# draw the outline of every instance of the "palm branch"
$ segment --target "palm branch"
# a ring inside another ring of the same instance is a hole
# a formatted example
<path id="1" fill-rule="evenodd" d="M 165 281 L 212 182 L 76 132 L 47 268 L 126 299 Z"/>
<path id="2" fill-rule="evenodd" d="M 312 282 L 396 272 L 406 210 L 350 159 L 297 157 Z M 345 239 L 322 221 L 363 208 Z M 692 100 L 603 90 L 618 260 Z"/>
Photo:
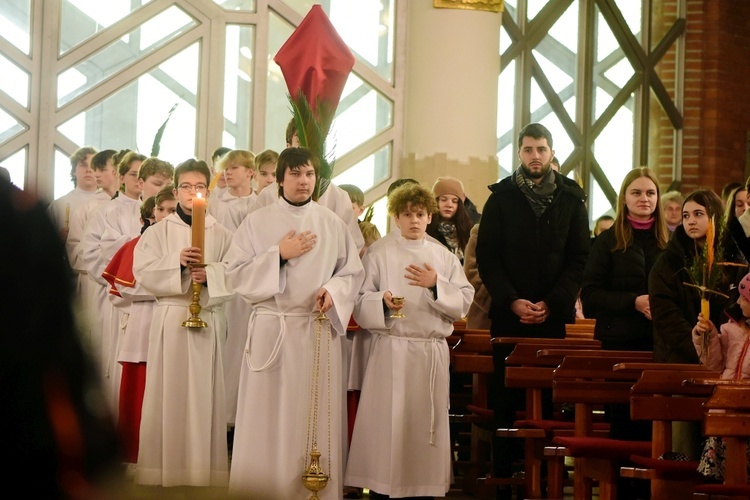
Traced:
<path id="1" fill-rule="evenodd" d="M 332 154 L 326 154 L 326 141 L 335 113 L 335 106 L 326 101 L 316 101 L 316 107 L 314 111 L 300 89 L 295 97 L 288 96 L 292 109 L 300 145 L 308 149 L 317 163 L 318 169 L 314 199 L 318 200 L 326 190 L 331 180 L 333 173 L 333 159 L 328 160 Z"/>
<path id="2" fill-rule="evenodd" d="M 151 150 L 151 156 L 156 158 L 159 154 L 160 150 L 160 144 L 163 134 L 170 119 L 172 114 L 178 105 L 179 101 L 175 103 L 169 111 L 165 120 L 162 125 L 158 129 L 153 142 Z"/>

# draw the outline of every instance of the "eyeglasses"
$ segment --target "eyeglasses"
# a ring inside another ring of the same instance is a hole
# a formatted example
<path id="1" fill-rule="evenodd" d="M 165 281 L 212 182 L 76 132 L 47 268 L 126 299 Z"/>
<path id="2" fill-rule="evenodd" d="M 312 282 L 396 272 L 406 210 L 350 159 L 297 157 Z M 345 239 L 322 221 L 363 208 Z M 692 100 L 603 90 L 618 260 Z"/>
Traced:
<path id="1" fill-rule="evenodd" d="M 178 189 L 186 193 L 194 191 L 204 193 L 207 189 L 207 185 L 202 183 L 196 184 L 183 183 L 178 185 Z"/>

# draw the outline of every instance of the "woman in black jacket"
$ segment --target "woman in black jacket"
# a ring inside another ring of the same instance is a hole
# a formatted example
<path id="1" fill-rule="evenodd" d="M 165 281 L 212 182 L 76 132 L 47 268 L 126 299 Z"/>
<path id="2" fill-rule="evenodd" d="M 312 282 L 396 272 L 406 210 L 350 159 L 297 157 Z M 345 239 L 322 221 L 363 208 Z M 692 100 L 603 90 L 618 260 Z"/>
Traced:
<path id="1" fill-rule="evenodd" d="M 649 281 L 649 291 L 654 328 L 654 361 L 673 363 L 699 363 L 699 359 L 692 341 L 692 329 L 696 325 L 700 311 L 700 295 L 698 289 L 684 284 L 693 282 L 687 269 L 695 262 L 696 256 L 705 246 L 708 220 L 713 219 L 716 225 L 715 252 L 716 260 L 744 264 L 745 260 L 731 238 L 721 237 L 723 232 L 723 206 L 719 197 L 712 190 L 700 189 L 688 195 L 683 204 L 683 224 L 677 227 L 664 253 L 652 270 Z M 714 294 L 708 294 L 710 301 L 710 319 L 717 328 L 727 320 L 723 310 L 737 300 L 737 294 L 735 289 L 728 299 Z M 746 272 L 744 267 L 719 266 L 721 276 L 714 285 L 720 292 L 727 293 L 732 285 L 736 285 Z"/>
<path id="2" fill-rule="evenodd" d="M 652 267 L 668 244 L 668 230 L 660 204 L 660 194 L 658 182 L 652 171 L 645 166 L 630 171 L 623 181 L 618 200 L 617 214 L 613 227 L 601 233 L 594 241 L 583 276 L 581 300 L 585 317 L 596 319 L 595 338 L 602 341 L 602 349 L 651 351 L 653 347 L 652 326 L 648 290 L 648 277 Z"/>

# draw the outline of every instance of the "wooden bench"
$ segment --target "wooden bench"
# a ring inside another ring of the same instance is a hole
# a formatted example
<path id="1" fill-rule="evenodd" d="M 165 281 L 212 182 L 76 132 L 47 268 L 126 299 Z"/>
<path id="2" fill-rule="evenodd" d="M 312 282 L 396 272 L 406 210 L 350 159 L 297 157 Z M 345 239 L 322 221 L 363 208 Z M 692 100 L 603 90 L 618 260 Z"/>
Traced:
<path id="1" fill-rule="evenodd" d="M 514 387 L 524 389 L 526 397 L 526 404 L 523 418 L 516 421 L 512 427 L 496 429 L 496 436 L 503 438 L 517 438 L 524 439 L 524 484 L 527 496 L 538 499 L 542 494 L 541 472 L 544 447 L 549 444 L 552 437 L 563 434 L 573 434 L 573 422 L 556 418 L 552 420 L 544 419 L 542 391 L 552 389 L 552 374 L 565 356 L 548 356 L 540 357 L 537 353 L 549 349 L 561 349 L 565 352 L 576 352 L 591 349 L 596 345 L 587 340 L 565 339 L 561 341 L 541 343 L 536 338 L 533 343 L 517 343 L 510 355 L 506 358 L 505 377 L 506 387 Z M 502 478 L 486 478 L 487 484 L 515 484 L 515 481 L 509 481 Z"/>
<path id="2" fill-rule="evenodd" d="M 461 387 L 461 393 L 451 393 L 451 406 L 449 418 L 455 463 L 461 473 L 456 479 L 461 481 L 461 489 L 470 494 L 476 493 L 477 477 L 490 465 L 489 450 L 484 454 L 480 450 L 483 435 L 491 431 L 492 412 L 488 407 L 488 381 L 494 371 L 490 333 L 486 330 L 465 329 L 459 332 L 458 338 L 451 348 L 450 370 L 453 377 L 469 376 L 469 382 Z"/>
<path id="3" fill-rule="evenodd" d="M 565 324 L 565 337 L 575 339 L 593 339 L 594 337 L 595 323 L 575 323 L 573 324 Z"/>
<path id="4" fill-rule="evenodd" d="M 704 386 L 688 386 L 683 383 L 685 379 L 704 376 L 711 377 L 720 376 L 719 372 L 708 371 L 703 365 L 690 364 L 634 363 L 629 362 L 615 365 L 614 370 L 643 370 L 640 377 L 631 389 L 630 404 L 630 412 L 632 420 L 647 420 L 652 422 L 652 439 L 651 454 L 647 457 L 631 456 L 630 460 L 637 465 L 633 467 L 622 467 L 620 473 L 622 477 L 650 480 L 651 500 L 665 500 L 677 498 L 689 498 L 696 486 L 704 481 L 704 477 L 697 471 L 698 461 L 684 461 L 658 460 L 663 454 L 672 450 L 672 421 L 700 421 L 703 414 L 703 405 L 712 392 L 711 388 Z"/>
<path id="5" fill-rule="evenodd" d="M 520 418 L 534 420 L 542 420 L 542 389 L 552 389 L 552 371 L 560 363 L 551 361 L 541 362 L 535 355 L 540 348 L 555 347 L 597 348 L 602 345 L 599 341 L 588 339 L 559 339 L 516 337 L 498 337 L 492 339 L 492 345 L 509 352 L 502 367 L 506 387 L 525 389 L 526 403 Z M 495 430 L 495 435 L 504 438 L 524 438 L 524 477 L 497 477 L 489 475 L 480 479 L 480 484 L 490 487 L 501 486 L 524 486 L 527 496 L 532 496 L 541 490 L 541 457 L 543 446 L 542 440 L 546 435 L 543 429 L 516 429 L 516 424 L 507 428 Z M 510 457 L 497 457 L 497 459 L 510 459 Z M 511 374 L 508 380 L 509 370 Z"/>
<path id="6" fill-rule="evenodd" d="M 706 385 L 715 388 L 704 406 L 703 423 L 703 435 L 721 437 L 724 441 L 726 449 L 725 462 L 726 466 L 724 484 L 707 484 L 696 487 L 694 498 L 709 498 L 713 500 L 721 498 L 750 498 L 750 485 L 748 485 L 747 464 L 747 440 L 750 435 L 750 380 L 706 379 L 688 379 L 685 385 Z"/>
<path id="7" fill-rule="evenodd" d="M 594 433 L 594 409 L 606 404 L 629 404 L 630 390 L 640 375 L 639 370 L 613 370 L 615 364 L 636 360 L 643 361 L 650 354 L 637 351 L 602 351 L 596 355 L 567 355 L 553 374 L 553 401 L 575 403 L 575 431 L 573 437 L 556 437 L 552 440 L 557 446 L 545 448 L 545 455 L 550 458 L 548 477 L 548 495 L 552 498 L 562 498 L 562 480 L 564 469 L 564 457 L 574 457 L 574 498 L 579 499 L 590 499 L 594 479 L 599 482 L 599 499 L 604 500 L 616 498 L 620 464 L 632 455 L 651 455 L 651 442 L 625 441 L 596 437 Z"/>

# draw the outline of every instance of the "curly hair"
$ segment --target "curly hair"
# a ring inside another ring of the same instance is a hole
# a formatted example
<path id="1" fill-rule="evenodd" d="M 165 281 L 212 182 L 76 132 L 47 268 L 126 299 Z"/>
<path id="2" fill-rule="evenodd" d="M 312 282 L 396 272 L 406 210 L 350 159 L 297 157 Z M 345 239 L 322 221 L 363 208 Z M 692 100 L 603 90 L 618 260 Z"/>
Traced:
<path id="1" fill-rule="evenodd" d="M 431 190 L 428 188 L 419 184 L 409 183 L 396 188 L 388 197 L 388 211 L 389 215 L 396 216 L 409 207 L 413 208 L 424 208 L 428 213 L 432 214 L 436 213 L 438 209 L 436 201 Z"/>

